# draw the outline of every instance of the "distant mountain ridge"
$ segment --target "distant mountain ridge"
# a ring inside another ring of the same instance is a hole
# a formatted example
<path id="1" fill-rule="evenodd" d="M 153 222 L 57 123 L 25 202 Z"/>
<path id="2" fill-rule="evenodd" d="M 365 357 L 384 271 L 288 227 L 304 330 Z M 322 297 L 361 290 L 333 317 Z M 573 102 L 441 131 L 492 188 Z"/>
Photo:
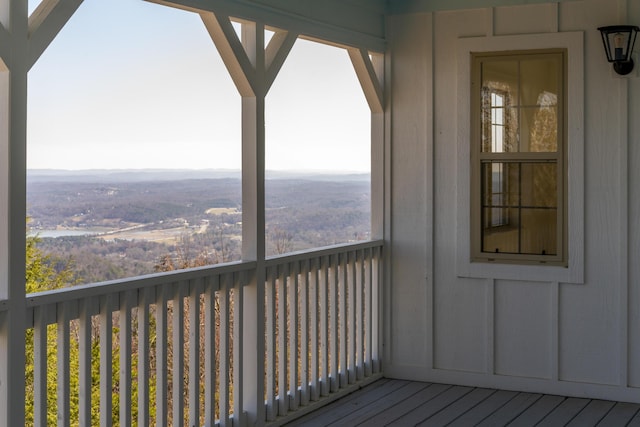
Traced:
<path id="1" fill-rule="evenodd" d="M 195 179 L 241 179 L 241 171 L 232 169 L 100 169 L 78 170 L 40 169 L 28 169 L 27 174 L 27 182 L 82 182 L 86 183 L 105 182 L 135 182 L 158 181 L 171 181 Z M 266 179 L 298 179 L 318 181 L 367 181 L 371 178 L 369 173 L 345 171 L 266 171 Z"/>

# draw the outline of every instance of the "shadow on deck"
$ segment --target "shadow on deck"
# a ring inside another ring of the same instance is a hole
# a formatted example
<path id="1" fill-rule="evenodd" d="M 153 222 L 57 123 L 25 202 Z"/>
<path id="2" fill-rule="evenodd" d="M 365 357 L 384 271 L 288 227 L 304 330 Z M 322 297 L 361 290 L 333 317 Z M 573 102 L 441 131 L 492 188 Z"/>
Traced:
<path id="1" fill-rule="evenodd" d="M 547 426 L 640 426 L 640 405 L 626 403 L 489 389 L 386 379 L 381 379 L 343 398 L 287 424 L 285 426 L 416 426 Z"/>

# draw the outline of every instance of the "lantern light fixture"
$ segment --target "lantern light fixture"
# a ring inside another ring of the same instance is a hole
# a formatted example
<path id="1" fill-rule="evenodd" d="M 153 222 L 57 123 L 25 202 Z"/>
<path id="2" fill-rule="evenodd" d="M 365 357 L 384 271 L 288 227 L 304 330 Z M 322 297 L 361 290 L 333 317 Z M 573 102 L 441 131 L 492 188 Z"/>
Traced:
<path id="1" fill-rule="evenodd" d="M 616 25 L 614 26 L 606 26 L 597 28 L 601 34 L 608 62 L 613 63 L 614 70 L 620 75 L 627 75 L 634 69 L 634 63 L 632 56 L 633 50 L 637 34 L 640 30 L 640 27 L 631 25 Z"/>

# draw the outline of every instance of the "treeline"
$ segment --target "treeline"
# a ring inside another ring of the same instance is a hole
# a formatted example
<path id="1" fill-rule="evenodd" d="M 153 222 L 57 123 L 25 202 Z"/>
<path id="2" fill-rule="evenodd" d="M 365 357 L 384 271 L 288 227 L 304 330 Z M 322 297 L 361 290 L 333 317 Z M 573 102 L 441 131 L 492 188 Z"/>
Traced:
<path id="1" fill-rule="evenodd" d="M 39 181 L 28 183 L 27 202 L 28 214 L 32 221 L 32 226 L 43 229 L 50 229 L 58 227 L 78 227 L 82 228 L 101 227 L 116 227 L 128 224 L 148 224 L 179 217 L 193 222 L 203 217 L 207 209 L 219 207 L 241 208 L 241 184 L 239 179 L 221 179 L 111 183 L 43 182 Z"/>

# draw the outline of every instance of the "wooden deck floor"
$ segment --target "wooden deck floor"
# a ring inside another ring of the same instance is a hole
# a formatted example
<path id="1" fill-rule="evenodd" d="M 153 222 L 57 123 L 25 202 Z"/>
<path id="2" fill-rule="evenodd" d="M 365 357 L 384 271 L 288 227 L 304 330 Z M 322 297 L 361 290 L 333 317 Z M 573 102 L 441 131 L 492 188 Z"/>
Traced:
<path id="1" fill-rule="evenodd" d="M 497 390 L 396 380 L 381 379 L 366 387 L 286 425 L 291 427 L 298 426 L 451 426 L 578 426 L 640 426 L 640 405 L 634 404 Z"/>

